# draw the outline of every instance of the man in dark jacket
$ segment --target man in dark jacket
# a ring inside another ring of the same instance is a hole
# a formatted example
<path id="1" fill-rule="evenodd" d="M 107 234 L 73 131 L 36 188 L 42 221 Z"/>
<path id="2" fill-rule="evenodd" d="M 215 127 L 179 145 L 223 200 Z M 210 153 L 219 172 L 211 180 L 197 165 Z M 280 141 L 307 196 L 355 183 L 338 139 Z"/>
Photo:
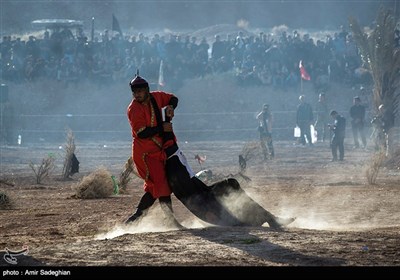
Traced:
<path id="1" fill-rule="evenodd" d="M 313 119 L 314 119 L 311 105 L 309 103 L 305 102 L 305 97 L 304 95 L 300 95 L 299 99 L 300 103 L 297 107 L 296 122 L 297 125 L 300 129 L 301 133 L 300 138 L 301 144 L 305 145 L 306 141 L 305 137 L 306 137 L 309 145 L 313 146 L 312 142 L 311 133 L 311 124 L 313 124 Z"/>
<path id="2" fill-rule="evenodd" d="M 343 162 L 344 156 L 344 141 L 345 137 L 346 119 L 342 116 L 336 111 L 332 110 L 330 114 L 330 115 L 334 120 L 334 124 L 329 126 L 333 133 L 331 142 L 331 146 L 332 156 L 333 156 L 332 161 L 337 161 L 337 150 L 339 150 L 339 160 Z"/>
<path id="3" fill-rule="evenodd" d="M 353 104 L 350 109 L 350 115 L 352 119 L 351 123 L 354 140 L 354 148 L 359 148 L 359 137 L 361 137 L 361 139 L 364 149 L 366 146 L 366 139 L 364 127 L 365 117 L 366 110 L 364 105 L 361 102 L 361 100 L 359 96 L 357 96 L 353 98 Z"/>

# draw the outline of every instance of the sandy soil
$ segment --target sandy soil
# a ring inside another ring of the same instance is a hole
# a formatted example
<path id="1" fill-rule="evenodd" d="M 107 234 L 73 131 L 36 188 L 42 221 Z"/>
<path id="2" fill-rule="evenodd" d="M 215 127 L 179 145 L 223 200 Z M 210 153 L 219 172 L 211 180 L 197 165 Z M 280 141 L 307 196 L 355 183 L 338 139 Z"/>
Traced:
<path id="1" fill-rule="evenodd" d="M 217 227 L 203 223 L 196 218 L 173 196 L 173 202 L 176 218 L 185 228 L 164 227 L 160 206 L 156 203 L 149 214 L 137 225 L 126 227 L 121 222 L 131 214 L 143 192 L 140 180 L 135 176 L 128 187 L 128 192 L 103 199 L 84 200 L 71 198 L 75 192 L 74 187 L 80 180 L 101 165 L 117 176 L 122 170 L 125 162 L 130 153 L 130 143 L 77 143 L 77 156 L 80 161 L 80 172 L 67 182 L 59 179 L 62 172 L 63 152 L 58 145 L 38 145 L 17 147 L 1 146 L 1 177 L 3 181 L 12 182 L 13 186 L 1 183 L 0 190 L 12 198 L 13 208 L 0 211 L 0 266 L 14 266 L 4 261 L 3 257 L 6 249 L 17 251 L 28 245 L 29 254 L 17 256 L 17 265 L 76 266 L 252 266 L 346 266 L 400 266 L 400 170 L 381 169 L 375 185 L 368 185 L 365 173 L 374 150 L 352 150 L 350 143 L 346 144 L 345 162 L 332 162 L 328 143 L 316 143 L 315 147 L 302 147 L 289 141 L 275 143 L 276 159 L 264 162 L 257 150 L 249 161 L 245 174 L 250 178 L 250 182 L 241 181 L 243 189 L 266 209 L 280 217 L 296 217 L 295 221 L 282 231 L 271 230 L 266 223 L 261 227 Z M 181 142 L 180 146 L 195 171 L 210 169 L 217 176 L 235 175 L 239 172 L 238 157 L 247 142 Z M 30 161 L 38 163 L 51 152 L 56 156 L 56 169 L 40 186 L 36 184 L 33 172 L 28 165 Z M 194 158 L 195 154 L 206 155 L 206 160 L 201 167 Z"/>

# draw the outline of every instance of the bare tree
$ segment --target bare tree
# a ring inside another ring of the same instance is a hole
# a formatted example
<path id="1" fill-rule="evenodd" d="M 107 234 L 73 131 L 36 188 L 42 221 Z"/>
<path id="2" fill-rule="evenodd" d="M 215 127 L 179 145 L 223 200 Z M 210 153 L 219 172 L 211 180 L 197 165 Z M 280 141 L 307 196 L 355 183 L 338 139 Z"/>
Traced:
<path id="1" fill-rule="evenodd" d="M 364 63 L 370 70 L 374 81 L 373 98 L 373 108 L 376 114 L 380 105 L 383 104 L 387 111 L 389 117 L 393 124 L 395 118 L 398 113 L 400 94 L 400 48 L 396 48 L 394 41 L 394 37 L 396 26 L 395 18 L 390 12 L 381 8 L 378 13 L 375 28 L 368 34 L 363 31 L 355 18 L 350 17 L 349 22 L 355 40 L 360 51 L 361 57 Z M 393 128 L 386 132 L 389 134 L 389 139 L 393 139 Z M 392 148 L 388 149 L 389 155 L 393 152 Z M 393 145 L 392 140 L 390 140 L 389 147 Z"/>
<path id="2" fill-rule="evenodd" d="M 36 182 L 37 184 L 41 184 L 43 179 L 49 176 L 49 175 L 54 168 L 55 167 L 54 164 L 55 159 L 53 155 L 49 155 L 47 158 L 43 158 L 42 161 L 41 165 L 37 166 L 32 162 L 31 161 L 29 165 L 34 172 L 36 177 Z"/>
<path id="3" fill-rule="evenodd" d="M 140 178 L 139 174 L 137 172 L 134 168 L 134 164 L 131 156 L 127 161 L 126 161 L 124 170 L 119 174 L 119 187 L 124 191 L 126 191 L 127 187 L 127 183 L 128 184 L 131 178 L 131 174 L 133 173 L 135 175 Z"/>

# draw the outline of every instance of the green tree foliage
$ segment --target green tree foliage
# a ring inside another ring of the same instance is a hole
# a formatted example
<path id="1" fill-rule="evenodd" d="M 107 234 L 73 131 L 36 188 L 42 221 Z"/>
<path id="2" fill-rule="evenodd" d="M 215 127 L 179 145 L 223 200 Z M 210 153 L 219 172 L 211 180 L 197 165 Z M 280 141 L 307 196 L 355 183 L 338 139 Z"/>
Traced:
<path id="1" fill-rule="evenodd" d="M 353 36 L 359 48 L 361 57 L 364 63 L 370 70 L 374 83 L 373 98 L 374 102 L 373 105 L 376 113 L 380 104 L 384 104 L 385 108 L 387 108 L 394 119 L 398 113 L 400 93 L 399 95 L 400 79 L 400 48 L 396 48 L 394 42 L 394 34 L 396 27 L 395 19 L 390 11 L 381 8 L 378 13 L 375 26 L 372 31 L 367 33 L 363 31 L 355 18 L 350 17 L 349 21 Z"/>

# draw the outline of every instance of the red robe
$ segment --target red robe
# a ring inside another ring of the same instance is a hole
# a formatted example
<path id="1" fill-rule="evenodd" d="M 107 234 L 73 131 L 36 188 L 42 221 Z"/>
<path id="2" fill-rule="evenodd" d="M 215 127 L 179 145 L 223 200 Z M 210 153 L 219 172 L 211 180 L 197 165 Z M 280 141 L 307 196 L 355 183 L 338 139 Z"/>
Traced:
<path id="1" fill-rule="evenodd" d="M 167 196 L 172 193 L 167 180 L 165 169 L 166 156 L 163 149 L 171 144 L 170 142 L 164 144 L 162 138 L 157 134 L 149 138 L 140 138 L 136 135 L 147 127 L 153 127 L 157 126 L 157 122 L 152 103 L 142 104 L 134 100 L 128 105 L 127 113 L 128 119 L 131 126 L 133 139 L 132 146 L 132 157 L 139 175 L 144 179 L 144 188 L 145 192 L 150 192 L 154 198 L 158 198 L 162 196 Z M 149 92 L 155 99 L 161 113 L 161 109 L 169 104 L 170 100 L 174 95 L 172 94 L 160 91 Z"/>

